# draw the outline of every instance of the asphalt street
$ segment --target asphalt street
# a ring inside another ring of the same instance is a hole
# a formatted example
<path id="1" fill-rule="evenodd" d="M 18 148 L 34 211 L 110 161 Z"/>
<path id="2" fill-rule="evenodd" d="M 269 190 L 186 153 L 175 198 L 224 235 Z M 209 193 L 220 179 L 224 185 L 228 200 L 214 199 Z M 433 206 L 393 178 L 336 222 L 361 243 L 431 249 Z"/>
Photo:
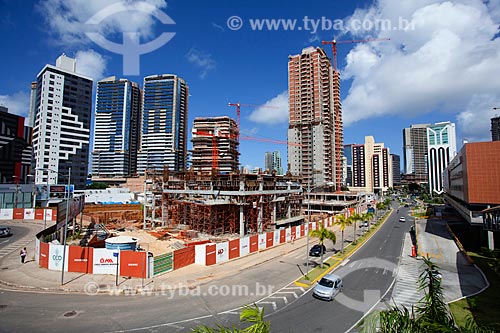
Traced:
<path id="1" fill-rule="evenodd" d="M 42 332 L 126 332 L 130 331 L 149 332 L 185 332 L 199 324 L 215 324 L 230 325 L 239 323 L 239 311 L 243 305 L 254 303 L 265 308 L 266 318 L 271 321 L 272 332 L 306 332 L 310 331 L 343 332 L 353 325 L 389 288 L 393 279 L 393 271 L 400 253 L 404 233 L 410 229 L 410 223 L 400 223 L 394 213 L 373 237 L 343 266 L 335 271 L 344 278 L 344 292 L 331 302 L 321 301 L 313 298 L 310 292 L 294 285 L 292 281 L 301 275 L 299 268 L 304 269 L 307 256 L 305 248 L 288 251 L 284 248 L 283 256 L 274 259 L 220 280 L 207 282 L 186 280 L 187 287 L 170 286 L 166 284 L 164 290 L 148 293 L 146 287 L 143 295 L 105 295 L 58 294 L 22 291 L 0 290 L 0 312 L 2 316 L 1 332 L 23 332 L 35 330 Z M 113 286 L 98 286 L 102 288 L 109 288 L 113 292 Z M 330 254 L 333 246 L 326 244 Z M 311 265 L 320 260 L 314 257 Z M 401 214 L 407 213 L 407 209 L 401 209 Z"/>
<path id="2" fill-rule="evenodd" d="M 310 292 L 306 294 L 296 302 L 278 312 L 271 314 L 267 319 L 271 321 L 272 332 L 346 332 L 368 311 L 372 308 L 391 287 L 394 278 L 393 274 L 398 262 L 405 233 L 409 231 L 412 219 L 407 217 L 408 208 L 401 208 L 399 214 L 393 213 L 388 220 L 374 236 L 350 258 L 349 262 L 334 271 L 343 278 L 344 284 L 343 292 L 330 302 L 315 299 Z M 398 221 L 399 216 L 406 216 L 408 222 L 402 223 Z"/>

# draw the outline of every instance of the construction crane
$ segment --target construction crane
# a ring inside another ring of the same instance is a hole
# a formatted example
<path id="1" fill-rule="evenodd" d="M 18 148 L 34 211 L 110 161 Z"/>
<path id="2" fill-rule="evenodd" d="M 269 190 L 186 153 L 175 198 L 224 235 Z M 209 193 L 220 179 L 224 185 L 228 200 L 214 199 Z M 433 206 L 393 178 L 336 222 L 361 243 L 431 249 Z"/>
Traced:
<path id="1" fill-rule="evenodd" d="M 237 124 L 238 132 L 240 129 L 240 122 L 241 106 L 258 108 L 262 107 L 265 108 L 269 108 L 278 109 L 278 107 L 274 106 L 261 105 L 249 104 L 238 103 L 240 102 L 236 103 L 228 103 L 228 106 L 235 107 L 236 107 L 237 120 Z"/>
<path id="2" fill-rule="evenodd" d="M 255 141 L 266 142 L 276 144 L 285 144 L 291 146 L 301 147 L 304 145 L 297 143 L 289 142 L 287 141 L 279 140 L 264 138 L 260 138 L 249 136 L 243 136 L 245 137 L 240 137 L 241 140 L 251 140 Z"/>
<path id="3" fill-rule="evenodd" d="M 322 41 L 322 45 L 332 45 L 333 63 L 333 67 L 336 72 L 337 68 L 337 44 L 361 43 L 365 42 L 384 41 L 390 40 L 390 38 L 367 38 L 369 39 L 351 40 L 342 40 L 338 41 L 334 39 L 331 41 Z"/>

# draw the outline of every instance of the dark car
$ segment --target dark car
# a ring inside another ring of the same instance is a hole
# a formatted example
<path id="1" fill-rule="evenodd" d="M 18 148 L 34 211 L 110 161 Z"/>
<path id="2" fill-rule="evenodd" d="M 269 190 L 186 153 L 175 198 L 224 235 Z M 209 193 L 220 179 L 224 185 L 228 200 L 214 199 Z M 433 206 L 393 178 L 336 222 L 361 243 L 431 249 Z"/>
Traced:
<path id="1" fill-rule="evenodd" d="M 324 255 L 326 252 L 326 246 L 324 245 L 316 244 L 310 249 L 309 254 L 310 256 L 314 256 L 318 257 L 321 256 L 321 252 L 322 250 Z"/>
<path id="2" fill-rule="evenodd" d="M 11 229 L 8 227 L 4 226 L 0 226 L 0 237 L 7 237 L 12 235 Z"/>

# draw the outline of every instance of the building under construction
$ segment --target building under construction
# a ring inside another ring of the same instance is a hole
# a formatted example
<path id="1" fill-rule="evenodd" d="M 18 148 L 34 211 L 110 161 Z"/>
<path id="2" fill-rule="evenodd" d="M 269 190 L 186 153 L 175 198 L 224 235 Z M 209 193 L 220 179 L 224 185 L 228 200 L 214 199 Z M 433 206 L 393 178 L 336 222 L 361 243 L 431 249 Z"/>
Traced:
<path id="1" fill-rule="evenodd" d="M 145 207 L 145 229 L 152 221 L 156 226 L 161 225 L 173 228 L 190 229 L 214 235 L 235 234 L 242 236 L 249 234 L 268 231 L 290 226 L 300 225 L 309 217 L 309 211 L 314 218 L 320 216 L 325 217 L 337 214 L 347 208 L 355 208 L 359 202 L 357 194 L 348 192 L 338 193 L 329 192 L 324 189 L 320 192 L 309 192 L 303 189 L 299 179 L 291 176 L 280 176 L 265 174 L 233 174 L 200 175 L 193 172 L 179 173 L 165 170 L 162 174 L 151 172 L 146 180 L 147 203 Z"/>
<path id="2" fill-rule="evenodd" d="M 288 67 L 289 87 L 289 105 L 290 109 L 289 118 L 288 140 L 296 145 L 288 145 L 288 158 L 291 174 L 302 176 L 302 184 L 314 187 L 330 183 L 335 183 L 336 191 L 340 191 L 342 172 L 341 164 L 343 144 L 342 119 L 341 115 L 339 73 L 333 70 L 330 60 L 323 49 L 319 48 L 308 47 L 300 54 L 289 57 Z"/>
<path id="3" fill-rule="evenodd" d="M 158 199 L 152 213 L 147 214 L 155 216 L 154 220 L 156 224 L 161 221 L 163 225 L 170 227 L 183 227 L 214 235 L 227 234 L 238 234 L 242 236 L 247 234 L 272 230 L 279 228 L 301 224 L 304 219 L 302 212 L 302 186 L 295 177 L 249 174 L 236 174 L 200 175 L 192 172 L 180 173 L 166 172 L 162 175 L 149 174 L 148 181 L 151 185 L 152 197 L 157 198 L 161 193 L 161 203 Z M 151 216 L 146 218 L 151 222 Z"/>
<path id="4" fill-rule="evenodd" d="M 204 175 L 210 175 L 216 173 L 233 173 L 238 172 L 239 162 L 239 150 L 238 129 L 236 121 L 227 116 L 219 117 L 203 117 L 195 118 L 192 131 L 192 140 L 193 148 L 191 151 L 192 170 L 196 173 Z"/>

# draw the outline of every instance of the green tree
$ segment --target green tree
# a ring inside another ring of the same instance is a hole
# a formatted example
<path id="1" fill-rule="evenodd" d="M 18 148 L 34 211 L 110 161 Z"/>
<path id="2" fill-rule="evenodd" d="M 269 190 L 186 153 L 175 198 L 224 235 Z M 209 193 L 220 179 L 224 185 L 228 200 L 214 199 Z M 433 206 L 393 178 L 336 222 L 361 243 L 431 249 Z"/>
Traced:
<path id="1" fill-rule="evenodd" d="M 337 214 L 334 219 L 334 223 L 335 225 L 339 225 L 341 232 L 341 251 L 343 254 L 344 250 L 344 231 L 346 227 L 351 225 L 353 223 L 352 220 L 353 219 L 347 218 L 342 214 Z"/>
<path id="2" fill-rule="evenodd" d="M 362 220 L 363 221 L 369 221 L 371 222 L 374 216 L 374 213 L 370 212 L 368 212 L 361 214 Z"/>
<path id="3" fill-rule="evenodd" d="M 264 321 L 264 308 L 260 309 L 257 305 L 253 304 L 254 305 L 246 305 L 242 310 L 240 316 L 240 320 L 242 324 L 251 325 L 245 328 L 238 328 L 233 325 L 231 328 L 225 327 L 218 324 L 216 328 L 212 328 L 204 325 L 199 326 L 192 330 L 192 332 L 197 333 L 270 333 L 270 321 Z"/>
<path id="4" fill-rule="evenodd" d="M 327 239 L 331 240 L 334 245 L 336 242 L 336 237 L 335 233 L 326 228 L 323 224 L 324 223 L 319 223 L 319 228 L 314 230 L 309 230 L 309 235 L 312 237 L 318 238 L 319 242 L 321 246 L 321 268 L 323 268 L 323 254 L 324 256 L 323 249 L 324 241 Z"/>
<path id="5" fill-rule="evenodd" d="M 108 186 L 108 184 L 101 182 L 94 182 L 88 185 L 87 184 L 87 189 L 106 189 Z"/>
<path id="6" fill-rule="evenodd" d="M 357 213 L 355 213 L 350 216 L 350 217 L 353 223 L 352 222 L 353 226 L 353 243 L 356 243 L 356 234 L 357 222 L 362 221 L 363 219 L 362 215 Z"/>

